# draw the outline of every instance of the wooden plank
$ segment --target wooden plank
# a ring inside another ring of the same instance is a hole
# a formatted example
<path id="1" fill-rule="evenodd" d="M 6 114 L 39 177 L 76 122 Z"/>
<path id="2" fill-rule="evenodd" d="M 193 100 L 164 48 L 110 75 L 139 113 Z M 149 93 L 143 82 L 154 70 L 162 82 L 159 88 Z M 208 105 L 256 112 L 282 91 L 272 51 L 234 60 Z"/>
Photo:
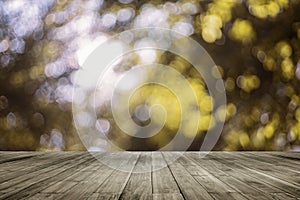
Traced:
<path id="1" fill-rule="evenodd" d="M 119 199 L 119 195 L 117 194 L 113 194 L 97 193 L 93 193 L 93 194 L 85 199 L 90 200 L 117 200 Z"/>
<path id="2" fill-rule="evenodd" d="M 184 200 L 183 196 L 181 195 L 183 194 L 178 193 L 180 194 L 176 193 L 170 194 L 171 193 L 168 193 L 164 194 L 153 194 L 153 200 Z"/>
<path id="3" fill-rule="evenodd" d="M 131 152 L 130 154 L 128 153 L 122 155 L 123 161 L 119 168 L 115 170 L 114 171 L 110 178 L 105 181 L 97 190 L 98 193 L 104 193 L 117 194 L 121 195 L 122 191 L 123 191 L 132 171 L 135 166 L 140 155 L 140 153 L 135 153 Z"/>
<path id="4" fill-rule="evenodd" d="M 180 190 L 170 170 L 167 166 L 167 164 L 164 159 L 161 152 L 153 152 L 152 155 L 152 180 L 153 194 L 180 194 Z"/>
<path id="5" fill-rule="evenodd" d="M 269 152 L 265 152 L 271 155 L 279 156 L 277 155 L 279 155 L 292 158 L 296 158 L 298 161 L 300 158 L 300 154 L 299 152 L 295 152 L 283 151 L 284 152 L 280 151 L 273 151 Z"/>
<path id="6" fill-rule="evenodd" d="M 9 162 L 5 162 L 1 164 L 0 165 L 0 176 L 3 177 L 4 172 L 12 172 L 17 171 L 24 170 L 24 166 L 28 166 L 29 163 L 31 163 L 30 160 L 33 163 L 40 163 L 43 159 L 51 157 L 53 158 L 52 154 L 46 153 L 30 153 L 27 155 L 23 153 L 20 154 L 21 158 L 22 159 L 10 159 L 10 161 Z M 2 177 L 1 180 L 3 181 Z M 17 155 L 16 153 L 15 155 Z"/>
<path id="7" fill-rule="evenodd" d="M 224 152 L 224 154 L 219 155 L 215 154 L 212 154 L 213 157 L 218 157 L 218 161 L 216 162 L 220 162 L 224 164 L 224 166 L 230 166 L 235 169 L 233 174 L 243 174 L 243 176 L 249 176 L 256 180 L 257 181 L 246 181 L 244 180 L 243 182 L 247 183 L 260 190 L 263 190 L 270 193 L 277 193 L 281 191 L 285 191 L 282 193 L 295 194 L 299 195 L 299 192 L 297 187 L 286 182 L 255 170 L 249 168 L 243 164 L 240 164 L 241 161 L 235 160 L 235 162 L 228 161 L 228 158 L 234 158 L 236 156 L 230 155 L 232 154 L 226 155 L 229 157 L 227 158 L 223 158 L 226 157 Z M 288 176 L 287 179 L 289 178 Z"/>
<path id="8" fill-rule="evenodd" d="M 151 175 L 151 171 L 152 169 L 151 164 L 152 160 L 151 155 L 150 153 L 144 153 L 146 152 L 142 153 L 137 161 L 137 164 L 136 164 L 128 181 L 122 194 L 120 199 L 152 199 L 152 192 Z"/>
<path id="9" fill-rule="evenodd" d="M 216 168 L 225 172 L 226 174 L 231 176 L 245 183 L 254 188 L 263 192 L 270 193 L 282 192 L 281 191 L 281 190 L 268 184 L 263 183 L 258 179 L 255 177 L 249 176 L 248 171 L 246 171 L 241 167 L 235 165 L 236 162 L 239 162 L 236 160 L 232 161 L 228 161 L 228 159 L 225 160 L 230 163 L 224 164 L 223 165 L 223 160 L 219 159 L 218 160 L 214 160 L 214 162 L 213 163 Z M 221 155 L 216 154 L 212 154 L 208 156 L 209 158 L 210 159 L 219 158 L 217 157 Z"/>
<path id="10" fill-rule="evenodd" d="M 64 196 L 60 199 L 74 199 L 89 198 L 95 194 L 92 193 L 99 193 L 99 195 L 103 193 L 108 195 L 104 196 L 111 198 L 119 197 L 123 190 L 133 168 L 140 153 L 119 153 L 117 154 L 108 155 L 101 160 L 105 163 L 105 159 L 111 162 L 114 162 L 114 166 L 118 167 L 117 169 L 113 169 L 103 164 L 99 170 L 91 177 L 87 177 L 87 179 L 81 181 L 74 187 L 70 190 L 66 192 Z"/>
<path id="11" fill-rule="evenodd" d="M 256 153 L 252 152 L 249 152 L 245 153 L 241 153 L 236 155 L 238 156 L 242 156 L 250 160 L 255 160 L 256 162 L 260 162 L 265 163 L 268 165 L 272 165 L 276 167 L 285 167 L 286 169 L 287 170 L 295 173 L 296 172 L 300 174 L 299 170 L 290 170 L 293 169 L 298 169 L 299 164 L 300 160 L 292 158 L 286 155 L 282 155 L 272 154 L 271 152 L 265 153 L 266 152 Z"/>
<path id="12" fill-rule="evenodd" d="M 26 200 L 24 199 L 29 200 L 55 200 L 61 198 L 62 194 L 48 193 L 39 193 L 35 195 L 34 196 L 22 198 L 22 199 Z"/>
<path id="13" fill-rule="evenodd" d="M 272 195 L 273 199 L 278 200 L 295 200 L 296 198 L 296 196 L 289 194 L 285 193 L 281 192 L 283 193 L 271 193 L 271 197 Z"/>
<path id="14" fill-rule="evenodd" d="M 73 160 L 76 156 L 71 156 L 63 154 L 61 154 L 55 161 L 54 158 L 52 162 L 51 163 L 51 159 L 46 162 L 42 162 L 42 164 L 34 162 L 32 163 L 28 163 L 28 165 L 22 166 L 20 167 L 23 167 L 23 171 L 22 169 L 16 172 L 7 174 L 6 176 L 0 177 L 2 179 L 2 183 L 0 185 L 0 190 L 8 189 L 13 186 L 17 186 L 17 185 L 22 183 L 25 181 L 30 179 L 35 176 L 39 174 L 45 173 L 52 170 L 58 165 L 59 166 L 63 163 Z"/>
<path id="15" fill-rule="evenodd" d="M 38 155 L 32 154 L 28 154 L 22 155 L 16 154 L 14 155 L 4 155 L 1 157 L 0 158 L 0 164 L 1 164 L 9 162 L 22 160 L 37 156 Z"/>
<path id="16" fill-rule="evenodd" d="M 180 189 L 185 199 L 213 199 L 207 191 L 186 171 L 185 167 L 180 164 L 180 163 L 176 161 L 172 163 L 171 161 L 172 159 L 172 154 L 174 154 L 173 156 L 176 154 L 174 153 L 171 154 L 167 152 L 164 152 L 163 155 Z"/>
<path id="17" fill-rule="evenodd" d="M 53 165 L 58 164 L 62 162 L 76 158 L 78 155 L 77 153 L 71 154 L 65 153 L 62 153 L 58 154 L 53 154 L 45 155 L 42 160 L 36 159 L 33 160 L 29 159 L 24 163 L 23 162 L 14 164 L 15 165 L 8 165 L 7 168 L 2 168 L 7 171 L 5 172 L 9 172 L 12 171 L 8 169 L 13 169 L 13 173 L 5 173 L 0 175 L 0 190 L 3 189 L 3 184 L 10 188 L 10 185 L 6 183 L 9 180 L 15 184 L 19 181 L 19 182 L 23 182 L 30 173 L 36 173 L 40 170 L 44 170 L 49 167 L 51 168 Z"/>
<path id="18" fill-rule="evenodd" d="M 218 192 L 216 193 L 210 193 L 211 196 L 216 200 L 247 200 L 249 199 L 239 193 L 237 192 L 230 192 L 228 193 Z"/>
<path id="19" fill-rule="evenodd" d="M 86 162 L 87 160 L 94 159 L 90 157 L 92 156 L 82 155 L 84 157 L 79 157 L 76 159 L 69 160 L 56 165 L 51 168 L 53 170 L 46 169 L 44 173 L 43 174 L 43 170 L 37 171 L 40 173 L 36 174 L 33 173 L 31 174 L 32 178 L 21 183 L 6 189 L 7 191 L 5 195 L 4 196 L 0 196 L 0 198 L 13 199 L 18 199 L 31 196 L 49 185 L 48 184 L 47 180 L 52 179 L 57 179 L 61 173 L 65 172 L 70 173 L 66 170 L 69 170 L 71 168 L 77 167 L 82 163 Z M 68 174 L 64 174 L 63 178 Z M 50 183 L 52 183 L 51 180 Z"/>
<path id="20" fill-rule="evenodd" d="M 221 181 L 217 178 L 211 173 L 207 170 L 198 165 L 184 154 L 184 155 L 180 157 L 177 161 L 183 165 L 187 170 L 205 189 L 210 195 L 214 197 L 214 199 L 247 199 L 235 190 L 228 185 Z"/>
<path id="21" fill-rule="evenodd" d="M 76 166 L 76 168 L 72 170 L 72 168 L 59 175 L 57 179 L 53 178 L 49 180 L 50 182 L 48 187 L 40 191 L 39 193 L 64 193 L 78 184 L 78 181 L 80 181 L 84 178 L 82 178 L 83 175 L 87 177 L 92 173 L 95 173 L 95 170 L 98 170 L 101 166 L 102 164 L 95 159 L 91 159 L 86 161 L 81 163 L 81 164 Z M 87 172 L 91 172 L 89 174 L 85 173 Z"/>
<path id="22" fill-rule="evenodd" d="M 267 175 L 265 176 L 270 176 L 274 179 L 279 181 L 280 182 L 287 182 L 284 184 L 288 185 L 291 185 L 297 189 L 297 187 L 300 191 L 300 175 L 299 173 L 294 171 L 290 171 L 286 168 L 280 167 L 273 163 L 274 164 L 269 164 L 251 157 L 250 154 L 243 154 L 241 155 L 235 154 L 231 156 L 239 158 L 239 162 L 236 163 L 240 165 L 247 169 L 253 171 L 253 170 L 258 172 L 259 173 Z"/>
<path id="23" fill-rule="evenodd" d="M 245 156 L 250 159 L 266 163 L 271 164 L 268 166 L 272 165 L 272 168 L 275 167 L 279 169 L 279 170 L 283 170 L 288 172 L 297 173 L 297 176 L 300 176 L 299 166 L 300 160 L 300 159 L 296 158 L 286 155 L 275 154 L 270 152 L 266 153 L 265 152 L 261 153 L 258 154 L 253 152 L 247 152 L 247 154 L 242 154 Z"/>
<path id="24" fill-rule="evenodd" d="M 101 162 L 98 161 L 98 165 L 93 172 L 92 176 L 87 176 L 79 182 L 73 187 L 69 190 L 65 192 L 63 196 L 59 199 L 76 199 L 80 197 L 81 198 L 89 198 L 84 196 L 92 195 L 92 192 L 96 191 L 96 190 L 99 186 L 101 184 L 109 177 L 114 170 L 102 163 L 105 162 L 120 162 L 120 156 L 117 155 L 119 154 L 106 154 L 108 153 L 102 155 L 103 157 L 96 157 L 101 160 L 103 161 Z M 73 178 L 69 179 L 73 182 Z M 80 173 L 77 174 L 80 176 Z"/>
<path id="25" fill-rule="evenodd" d="M 200 156 L 196 153 L 194 154 L 188 154 L 187 156 L 191 158 L 197 162 L 199 166 L 209 171 L 209 172 L 213 172 L 214 176 L 222 182 L 234 189 L 235 196 L 236 195 L 240 194 L 239 193 L 244 196 L 247 196 L 247 199 L 251 198 L 252 195 L 256 195 L 255 196 L 260 198 L 261 199 L 272 199 L 270 195 L 261 191 L 257 188 L 250 184 L 248 184 L 256 180 L 251 178 L 241 173 L 234 168 L 233 169 L 231 165 L 228 165 L 231 167 L 225 166 L 218 166 L 216 165 L 216 161 L 217 160 L 213 159 L 212 155 L 216 155 L 214 153 L 207 155 L 205 159 L 198 157 Z M 226 190 L 220 193 L 227 194 L 229 199 L 232 191 L 226 192 Z M 212 191 L 212 193 L 218 193 L 213 191 Z"/>

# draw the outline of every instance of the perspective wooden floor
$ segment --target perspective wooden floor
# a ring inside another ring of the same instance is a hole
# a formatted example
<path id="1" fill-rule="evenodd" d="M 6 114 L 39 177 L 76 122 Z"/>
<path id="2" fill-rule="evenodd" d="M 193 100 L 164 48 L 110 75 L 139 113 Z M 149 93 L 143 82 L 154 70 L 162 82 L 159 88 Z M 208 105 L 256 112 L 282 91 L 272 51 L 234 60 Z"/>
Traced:
<path id="1" fill-rule="evenodd" d="M 300 199 L 300 153 L 274 152 L 215 152 L 208 154 L 205 158 L 200 158 L 197 152 L 184 153 L 182 157 L 171 163 L 172 157 L 176 156 L 179 152 L 136 152 L 114 153 L 96 153 L 95 156 L 103 161 L 113 163 L 118 169 L 110 168 L 86 152 L 0 152 L 0 199 L 131 199 L 221 199 L 236 199 L 240 200 L 251 199 Z M 151 170 L 166 164 L 168 166 L 155 171 Z M 147 171 L 144 173 L 135 173 L 141 170 Z"/>

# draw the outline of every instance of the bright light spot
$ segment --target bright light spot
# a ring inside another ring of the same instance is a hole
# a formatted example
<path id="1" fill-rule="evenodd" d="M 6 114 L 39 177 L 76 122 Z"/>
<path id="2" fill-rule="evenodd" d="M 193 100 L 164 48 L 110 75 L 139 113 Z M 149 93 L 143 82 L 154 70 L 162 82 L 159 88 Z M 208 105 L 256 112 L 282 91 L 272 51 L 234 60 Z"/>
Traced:
<path id="1" fill-rule="evenodd" d="M 263 124 L 267 124 L 269 121 L 269 114 L 267 113 L 263 113 L 260 118 L 261 123 Z"/>
<path id="2" fill-rule="evenodd" d="M 114 14 L 110 13 L 106 13 L 108 14 L 104 14 L 102 17 L 102 21 L 101 19 L 103 27 L 107 28 L 108 29 L 113 28 L 115 26 L 117 18 Z"/>
<path id="3" fill-rule="evenodd" d="M 128 4 L 132 2 L 134 0 L 119 0 L 120 3 L 124 4 Z"/>
<path id="4" fill-rule="evenodd" d="M 109 121 L 105 119 L 98 119 L 96 122 L 96 129 L 100 132 L 104 134 L 107 134 L 109 132 L 110 128 L 110 126 L 111 126 Z"/>
<path id="5" fill-rule="evenodd" d="M 260 50 L 257 52 L 257 57 L 259 61 L 263 63 L 265 60 L 266 56 L 265 52 L 264 52 Z"/>
<path id="6" fill-rule="evenodd" d="M 18 10 L 23 9 L 21 8 L 25 5 L 25 1 L 23 0 L 9 0 L 11 1 L 6 1 L 6 3 L 4 5 L 4 10 L 8 13 L 12 13 L 17 11 Z"/>
<path id="7" fill-rule="evenodd" d="M 25 48 L 25 41 L 21 39 L 17 39 L 17 38 L 13 40 L 10 42 L 10 49 L 15 52 L 19 53 L 23 53 Z"/>
<path id="8" fill-rule="evenodd" d="M 145 64 L 146 63 L 154 63 L 156 61 L 157 55 L 155 50 L 151 49 L 146 49 L 148 50 L 138 50 L 136 53 L 140 56 L 138 57 L 142 60 L 140 61 Z"/>
<path id="9" fill-rule="evenodd" d="M 251 22 L 248 20 L 246 20 L 236 19 L 234 22 L 232 27 L 230 31 L 229 30 L 229 35 L 231 38 L 244 44 L 247 44 L 251 42 L 255 39 L 256 35 L 256 33 L 253 27 Z"/>
<path id="10" fill-rule="evenodd" d="M 168 22 L 167 24 L 168 13 L 163 10 L 160 10 L 155 8 L 148 4 L 147 5 L 146 7 L 145 4 L 141 11 L 140 15 L 135 18 L 135 25 L 134 23 L 135 28 L 156 27 L 159 27 L 168 28 L 169 26 Z"/>
<path id="11" fill-rule="evenodd" d="M 75 21 L 73 21 L 72 25 L 73 30 L 75 30 L 79 33 L 87 33 L 90 29 L 92 27 L 92 23 L 96 20 L 96 16 L 92 14 L 87 14 L 80 17 L 80 18 Z"/>
<path id="12" fill-rule="evenodd" d="M 9 42 L 6 40 L 2 40 L 0 43 L 0 53 L 3 52 L 5 52 L 9 47 Z"/>
<path id="13" fill-rule="evenodd" d="M 120 22 L 126 22 L 133 18 L 133 17 L 135 13 L 135 11 L 131 8 L 123 8 L 125 9 L 120 9 L 117 14 L 117 20 Z"/>
<path id="14" fill-rule="evenodd" d="M 149 107 L 146 105 L 140 105 L 135 109 L 134 114 L 137 118 L 139 120 L 143 122 L 146 121 L 150 118 Z"/>
<path id="15" fill-rule="evenodd" d="M 222 36 L 222 32 L 219 28 L 211 27 L 207 27 L 202 30 L 202 37 L 206 42 L 211 43 L 215 42 L 216 40 L 221 38 Z"/>
<path id="16" fill-rule="evenodd" d="M 64 142 L 62 134 L 59 130 L 55 129 L 53 129 L 51 133 L 50 139 L 49 143 L 50 147 L 53 147 L 58 150 L 62 150 L 64 147 Z"/>
<path id="17" fill-rule="evenodd" d="M 97 11 L 102 5 L 103 4 L 103 0 L 88 0 L 90 1 L 85 1 L 85 8 L 89 10 Z"/>
<path id="18" fill-rule="evenodd" d="M 300 59 L 297 64 L 296 72 L 296 76 L 300 81 Z"/>
<path id="19" fill-rule="evenodd" d="M 58 61 L 54 63 L 47 64 L 45 68 L 45 72 L 46 76 L 51 77 L 56 77 L 56 78 L 60 76 L 64 73 L 65 73 L 66 69 L 66 67 L 63 62 L 60 62 Z"/>
<path id="20" fill-rule="evenodd" d="M 73 92 L 72 94 L 73 88 L 73 86 L 68 84 L 66 85 L 62 85 L 60 84 L 57 88 L 55 92 L 55 98 L 58 103 L 72 102 L 72 98 Z"/>
<path id="21" fill-rule="evenodd" d="M 91 152 L 104 152 L 105 150 L 106 149 L 102 148 L 96 146 L 92 146 L 88 148 L 88 151 Z"/>
<path id="22" fill-rule="evenodd" d="M 172 30 L 180 33 L 181 34 L 186 35 L 184 36 L 189 36 L 193 34 L 194 33 L 194 29 L 192 25 L 189 23 L 182 22 L 178 22 L 174 24 L 172 28 Z"/>
<path id="23" fill-rule="evenodd" d="M 170 13 L 174 14 L 179 12 L 179 10 L 178 6 L 174 3 L 170 2 L 166 2 L 163 7 L 164 9 Z"/>

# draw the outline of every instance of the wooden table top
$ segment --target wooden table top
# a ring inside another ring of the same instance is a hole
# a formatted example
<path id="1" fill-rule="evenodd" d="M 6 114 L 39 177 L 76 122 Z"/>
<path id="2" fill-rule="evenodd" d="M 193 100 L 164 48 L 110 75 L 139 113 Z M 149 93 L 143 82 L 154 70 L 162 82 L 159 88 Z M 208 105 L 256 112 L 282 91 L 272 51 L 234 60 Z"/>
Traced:
<path id="1" fill-rule="evenodd" d="M 199 152 L 186 152 L 173 163 L 172 159 L 180 152 L 140 152 L 106 153 L 93 153 L 100 160 L 96 159 L 87 152 L 0 152 L 0 199 L 111 199 L 219 199 L 235 199 L 239 200 L 254 199 L 300 199 L 300 153 L 284 152 L 211 152 L 203 158 L 199 157 Z M 105 162 L 117 167 L 112 168 L 107 166 Z M 136 173 L 142 170 L 144 173 Z"/>

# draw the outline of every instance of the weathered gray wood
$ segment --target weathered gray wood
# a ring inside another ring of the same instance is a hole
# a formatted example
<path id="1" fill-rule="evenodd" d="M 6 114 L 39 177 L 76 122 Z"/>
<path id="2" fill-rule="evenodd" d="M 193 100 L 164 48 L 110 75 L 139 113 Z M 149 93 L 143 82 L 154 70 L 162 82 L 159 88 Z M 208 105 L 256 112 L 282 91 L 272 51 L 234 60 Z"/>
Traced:
<path id="1" fill-rule="evenodd" d="M 24 179 L 26 180 L 17 184 L 6 189 L 5 188 L 6 193 L 2 196 L 0 198 L 13 199 L 18 199 L 26 197 L 26 198 L 29 197 L 48 186 L 54 181 L 52 180 L 60 180 L 64 179 L 67 175 L 70 175 L 70 171 L 67 171 L 73 168 L 77 168 L 83 163 L 84 163 L 89 160 L 92 159 L 91 156 L 83 155 L 82 156 L 75 159 L 68 160 L 52 166 L 53 167 L 48 167 L 44 170 L 42 169 L 38 171 L 35 173 L 28 174 L 28 176 L 32 175 L 32 177 L 28 179 Z"/>
<path id="2" fill-rule="evenodd" d="M 267 174 L 284 181 L 288 182 L 288 183 L 299 187 L 300 189 L 300 172 L 298 171 L 286 169 L 286 167 L 281 166 L 277 165 L 278 163 L 277 161 L 275 164 L 274 160 L 272 164 L 268 163 L 265 163 L 265 160 L 269 160 L 273 161 L 269 157 L 265 157 L 264 160 L 258 160 L 254 158 L 251 154 L 244 154 L 240 156 L 237 157 L 240 158 L 241 162 L 243 162 L 246 167 L 257 170 L 258 171 Z M 285 179 L 288 175 L 289 179 Z M 283 161 L 281 157 L 281 162 L 283 162 Z M 299 170 L 299 166 L 298 164 L 298 168 Z M 256 164 L 253 163 L 255 162 Z"/>
<path id="3" fill-rule="evenodd" d="M 205 189 L 210 195 L 214 197 L 214 199 L 223 199 L 221 200 L 230 199 L 246 199 L 239 193 L 238 193 L 232 188 L 217 178 L 211 173 L 207 170 L 200 166 L 204 163 L 202 162 L 198 165 L 185 155 L 178 159 L 178 160 L 187 170 Z"/>
<path id="4" fill-rule="evenodd" d="M 298 173 L 292 172 L 284 168 L 278 171 L 278 167 L 276 163 L 272 164 L 265 164 L 264 162 L 258 161 L 260 157 L 258 156 L 258 160 L 252 159 L 246 158 L 249 156 L 244 154 L 237 155 L 239 154 L 232 154 L 231 157 L 234 158 L 238 158 L 234 165 L 239 166 L 250 174 L 254 174 L 255 178 L 261 177 L 262 181 L 266 181 L 267 182 L 271 185 L 273 185 L 288 193 L 295 193 L 299 195 L 300 195 L 300 185 L 298 182 L 300 181 Z M 284 162 L 284 160 L 281 161 Z"/>
<path id="5" fill-rule="evenodd" d="M 0 184 L 0 188 L 2 192 L 5 189 L 9 190 L 8 191 L 12 189 L 11 186 L 15 187 L 19 185 L 19 184 L 23 184 L 26 181 L 32 182 L 32 178 L 36 178 L 38 176 L 36 175 L 44 174 L 51 171 L 57 167 L 59 168 L 61 166 L 65 163 L 70 162 L 70 159 L 71 161 L 73 157 L 65 156 L 64 158 L 55 160 L 51 163 L 51 161 L 48 162 L 44 165 L 36 165 L 36 163 L 28 163 L 29 167 L 25 165 L 22 170 L 12 173 L 7 174 L 6 176 L 4 175 L 0 178 L 4 181 Z M 79 161 L 82 158 L 78 158 Z M 9 177 L 8 180 L 5 178 Z"/>
<path id="6" fill-rule="evenodd" d="M 152 162 L 151 154 L 147 153 L 141 153 L 136 165 L 133 170 L 131 175 L 124 189 L 120 199 L 144 199 L 144 200 L 148 199 L 152 199 L 151 197 L 152 193 L 151 176 L 151 160 Z"/>
<path id="7" fill-rule="evenodd" d="M 228 200 L 226 199 L 231 200 L 249 200 L 246 197 L 239 193 L 238 192 L 228 193 L 216 192 L 218 193 L 210 193 L 211 196 L 216 200 Z"/>
<path id="8" fill-rule="evenodd" d="M 198 183 L 188 172 L 185 167 L 180 164 L 180 163 L 176 161 L 172 162 L 174 163 L 170 162 L 172 155 L 173 154 L 166 152 L 163 153 L 165 159 L 168 164 L 171 171 L 184 197 L 190 199 L 205 199 L 209 200 L 210 199 L 214 199 L 209 194 L 203 187 L 203 186 Z"/>
<path id="9" fill-rule="evenodd" d="M 252 179 L 254 180 L 249 179 L 249 177 L 245 176 L 234 169 L 231 172 L 231 167 L 227 169 L 227 166 L 218 166 L 216 161 L 208 155 L 205 159 L 200 158 L 197 154 L 191 154 L 187 156 L 191 157 L 194 160 L 203 168 L 207 170 L 213 174 L 217 179 L 221 181 L 221 183 L 219 181 L 219 185 L 220 184 L 224 183 L 227 184 L 222 186 L 225 187 L 225 190 L 221 190 L 220 193 L 225 195 L 223 199 L 232 199 L 230 194 L 228 193 L 236 192 L 235 195 L 236 196 L 240 195 L 241 200 L 243 197 L 241 196 L 247 196 L 247 199 L 251 199 L 251 195 L 255 195 L 261 199 L 271 199 L 270 195 L 263 192 L 252 186 L 249 182 L 254 181 L 256 180 Z M 209 192 L 214 194 L 217 196 L 221 196 L 217 194 L 220 192 L 219 191 L 218 188 L 214 188 L 210 187 L 209 189 L 207 188 Z M 228 185 L 233 189 L 227 189 L 229 188 L 225 186 Z M 215 182 L 218 183 L 218 181 Z"/>
<path id="10" fill-rule="evenodd" d="M 277 193 L 281 191 L 285 191 L 283 193 L 300 195 L 298 187 L 290 183 L 274 177 L 264 173 L 257 170 L 257 166 L 263 165 L 262 163 L 253 161 L 249 161 L 241 159 L 235 159 L 242 155 L 241 153 L 237 154 L 231 154 L 225 153 L 227 154 L 211 154 L 211 158 L 218 158 L 216 163 L 220 162 L 226 167 L 230 166 L 231 170 L 231 174 L 234 176 L 244 177 L 244 179 L 239 179 L 246 183 L 263 192 L 270 193 Z M 272 170 L 272 167 L 264 165 L 266 169 Z M 286 179 L 289 179 L 289 176 L 286 176 Z M 248 166 L 251 164 L 252 168 Z M 229 159 L 234 159 L 232 161 Z M 255 193 L 252 194 L 255 195 Z"/>
<path id="11" fill-rule="evenodd" d="M 162 152 L 153 152 L 152 155 L 152 171 L 153 169 L 152 176 L 152 180 L 153 193 L 156 194 L 180 194 L 180 191 L 176 182 L 170 170 L 167 166 L 167 164 L 164 159 L 161 153 Z"/>
<path id="12" fill-rule="evenodd" d="M 192 161 L 192 160 L 185 156 L 182 157 L 178 159 L 179 161 L 187 170 L 205 189 L 214 199 L 226 200 L 227 199 L 246 199 L 242 194 L 238 193 L 232 188 L 214 176 L 213 174 L 201 167 L 202 162 L 198 165 Z"/>
<path id="13" fill-rule="evenodd" d="M 138 154 L 132 154 L 126 153 L 128 154 L 117 154 L 107 155 L 101 159 L 105 164 L 106 160 L 116 163 L 113 165 L 118 167 L 117 169 L 113 169 L 109 167 L 104 164 L 102 164 L 101 168 L 96 171 L 92 176 L 88 176 L 77 184 L 77 185 L 70 190 L 66 192 L 64 196 L 60 199 L 77 199 L 88 198 L 94 194 L 92 193 L 102 193 L 113 194 L 113 196 L 116 194 L 120 196 L 125 185 L 127 181 L 126 178 L 131 174 L 124 172 L 118 170 L 131 170 L 135 164 L 136 160 L 137 160 Z M 111 185 L 109 181 L 112 181 Z"/>
<path id="14" fill-rule="evenodd" d="M 184 200 L 183 196 L 181 195 L 183 194 L 178 193 L 180 194 L 176 193 L 170 194 L 171 193 L 168 193 L 164 194 L 153 194 L 153 200 Z"/>
<path id="15" fill-rule="evenodd" d="M 93 153 L 98 160 L 86 152 L 0 152 L 0 199 L 87 199 L 91 200 L 102 199 L 120 199 L 124 200 L 131 199 L 157 200 L 164 199 L 172 200 L 195 199 L 236 199 L 240 200 L 253 199 L 276 199 L 281 200 L 300 199 L 300 153 L 282 152 L 213 152 L 201 159 L 198 152 L 186 152 L 173 162 L 173 158 L 183 153 L 175 152 L 127 152 L 105 153 Z"/>
<path id="16" fill-rule="evenodd" d="M 105 181 L 97 190 L 98 193 L 106 193 L 117 194 L 121 195 L 122 191 L 123 191 L 132 171 L 137 162 L 138 159 L 140 155 L 140 153 L 131 153 L 133 154 L 122 155 L 125 156 L 125 157 L 119 168 L 114 170 L 114 171 L 110 177 L 110 178 Z"/>
<path id="17" fill-rule="evenodd" d="M 23 160 L 22 162 L 18 163 L 19 162 L 15 163 L 8 162 L 6 166 L 1 166 L 2 170 L 10 171 L 14 172 L 12 173 L 7 174 L 7 172 L 0 175 L 0 189 L 2 189 L 1 185 L 5 182 L 12 179 L 18 179 L 13 181 L 15 185 L 16 180 L 20 180 L 20 182 L 24 181 L 24 177 L 22 176 L 25 176 L 25 180 L 27 175 L 31 173 L 35 173 L 40 170 L 44 170 L 49 167 L 51 168 L 52 167 L 56 164 L 58 164 L 65 161 L 73 159 L 80 155 L 78 155 L 78 153 L 71 154 L 65 153 L 67 154 L 56 154 L 51 153 L 47 154 L 49 155 L 45 154 L 41 156 L 38 156 L 33 159 L 30 156 L 28 160 Z M 10 186 L 6 184 L 5 184 L 8 188 Z"/>

